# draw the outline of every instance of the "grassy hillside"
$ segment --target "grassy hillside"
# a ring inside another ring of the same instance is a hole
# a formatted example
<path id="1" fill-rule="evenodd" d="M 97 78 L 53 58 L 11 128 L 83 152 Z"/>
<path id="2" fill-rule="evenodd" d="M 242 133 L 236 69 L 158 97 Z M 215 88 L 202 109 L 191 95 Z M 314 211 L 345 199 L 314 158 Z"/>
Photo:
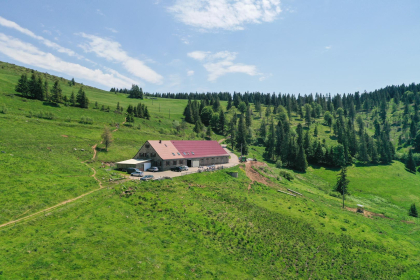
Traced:
<path id="1" fill-rule="evenodd" d="M 406 171 L 401 161 L 386 165 L 355 164 L 348 169 L 351 195 L 346 198 L 346 211 L 341 208 L 342 199 L 331 192 L 339 170 L 312 165 L 305 173 L 287 170 L 294 179 L 289 181 L 280 176 L 274 162 L 252 168 L 261 180 L 251 181 L 241 165 L 229 171 L 239 171 L 239 178 L 231 178 L 225 170 L 210 173 L 189 175 L 166 181 L 141 183 L 126 181 L 109 182 L 109 178 L 119 178 L 122 174 L 112 169 L 107 163 L 131 158 L 146 139 L 197 139 L 190 124 L 183 133 L 175 133 L 172 127 L 173 120 L 180 120 L 187 101 L 169 99 L 141 100 L 151 111 L 151 120 L 136 119 L 133 126 L 122 125 L 125 115 L 89 108 L 55 107 L 43 102 L 22 98 L 13 91 L 21 72 L 30 70 L 0 62 L 0 106 L 8 110 L 0 117 L 0 224 L 25 216 L 100 187 L 92 176 L 94 171 L 104 188 L 55 210 L 7 227 L 0 228 L 0 279 L 123 279 L 127 278 L 158 279 L 192 278 L 251 279 L 281 278 L 296 279 L 415 279 L 420 277 L 419 261 L 420 229 L 417 219 L 407 216 L 409 204 L 420 201 L 419 176 Z M 115 94 L 84 86 L 92 105 L 96 102 L 114 109 L 118 101 L 123 108 L 139 103 L 123 94 Z M 100 144 L 94 160 L 92 146 L 99 143 L 105 125 L 114 131 L 118 122 L 120 128 L 113 133 L 115 142 L 106 153 Z M 318 118 L 319 140 L 332 145 L 336 140 Z M 249 155 L 263 161 L 264 146 L 251 146 Z M 80 85 L 69 87 L 66 80 L 60 80 L 63 92 L 68 95 L 79 90 Z M 366 216 L 349 211 L 363 203 L 369 212 Z M 278 192 L 288 187 L 304 195 L 295 197 Z M 257 130 L 262 119 L 254 114 L 252 127 Z M 40 118 L 39 112 L 55 114 L 52 120 Z M 82 116 L 93 118 L 93 124 L 79 123 Z M 292 128 L 302 121 L 293 114 Z M 55 77 L 47 75 L 50 85 Z M 365 115 L 366 123 L 371 116 Z"/>

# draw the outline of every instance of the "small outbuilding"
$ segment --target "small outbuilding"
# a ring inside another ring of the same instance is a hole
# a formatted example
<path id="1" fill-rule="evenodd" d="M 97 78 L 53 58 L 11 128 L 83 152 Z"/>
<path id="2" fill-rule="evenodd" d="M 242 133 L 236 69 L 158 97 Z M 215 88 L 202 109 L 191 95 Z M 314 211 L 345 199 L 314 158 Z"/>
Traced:
<path id="1" fill-rule="evenodd" d="M 151 160 L 139 159 L 131 159 L 127 160 L 115 163 L 117 164 L 117 168 L 124 171 L 128 169 L 129 168 L 137 168 L 142 171 L 144 171 L 151 167 Z"/>
<path id="2" fill-rule="evenodd" d="M 357 212 L 360 213 L 364 213 L 364 206 L 360 204 L 357 204 Z"/>

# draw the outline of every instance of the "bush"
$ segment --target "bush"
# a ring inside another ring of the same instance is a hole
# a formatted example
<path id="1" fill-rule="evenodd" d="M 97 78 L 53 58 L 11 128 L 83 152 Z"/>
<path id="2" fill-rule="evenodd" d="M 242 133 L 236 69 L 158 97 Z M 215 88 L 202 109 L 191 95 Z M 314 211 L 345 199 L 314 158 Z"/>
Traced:
<path id="1" fill-rule="evenodd" d="M 71 122 L 71 120 L 72 120 L 70 116 L 69 116 L 65 118 L 65 122 Z"/>
<path id="2" fill-rule="evenodd" d="M 281 160 L 277 160 L 276 165 L 277 168 L 281 168 L 282 166 L 282 161 Z"/>
<path id="3" fill-rule="evenodd" d="M 80 120 L 80 123 L 87 124 L 93 124 L 93 119 L 89 117 L 86 117 L 82 116 Z"/>
<path id="4" fill-rule="evenodd" d="M 290 173 L 284 170 L 280 170 L 279 175 L 284 178 L 290 181 L 292 181 L 294 178 L 294 176 Z"/>
<path id="5" fill-rule="evenodd" d="M 4 105 L 3 105 L 0 110 L 0 113 L 5 114 L 7 114 L 8 110 L 6 106 Z"/>

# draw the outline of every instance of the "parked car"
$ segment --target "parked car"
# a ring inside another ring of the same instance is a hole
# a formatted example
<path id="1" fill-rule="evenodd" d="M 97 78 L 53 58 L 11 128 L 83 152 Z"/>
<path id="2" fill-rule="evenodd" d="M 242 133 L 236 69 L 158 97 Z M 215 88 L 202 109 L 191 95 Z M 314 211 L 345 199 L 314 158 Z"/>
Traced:
<path id="1" fill-rule="evenodd" d="M 127 170 L 126 170 L 128 174 L 130 174 L 134 172 L 140 172 L 142 171 L 136 168 L 127 168 Z"/>
<path id="2" fill-rule="evenodd" d="M 189 170 L 187 166 L 180 166 L 182 172 L 183 171 L 188 171 Z"/>
<path id="3" fill-rule="evenodd" d="M 153 180 L 154 178 L 154 176 L 152 175 L 146 175 L 139 180 L 144 181 Z"/>
<path id="4" fill-rule="evenodd" d="M 175 166 L 177 167 L 173 167 L 170 169 L 171 171 L 180 172 L 181 170 L 180 166 Z"/>
<path id="5" fill-rule="evenodd" d="M 158 172 L 159 171 L 158 167 L 152 167 L 148 169 L 147 170 L 147 171 L 152 172 Z"/>
<path id="6" fill-rule="evenodd" d="M 143 172 L 141 171 L 137 172 L 135 172 L 131 173 L 131 176 L 138 177 L 143 177 Z"/>

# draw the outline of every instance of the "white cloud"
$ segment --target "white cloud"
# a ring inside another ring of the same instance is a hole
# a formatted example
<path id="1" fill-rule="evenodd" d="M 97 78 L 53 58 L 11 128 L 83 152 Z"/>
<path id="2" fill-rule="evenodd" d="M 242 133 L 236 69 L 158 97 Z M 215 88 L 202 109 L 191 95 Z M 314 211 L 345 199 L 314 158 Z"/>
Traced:
<path id="1" fill-rule="evenodd" d="M 89 40 L 89 43 L 78 45 L 87 52 L 94 52 L 98 56 L 114 62 L 121 63 L 127 71 L 136 76 L 148 82 L 156 84 L 162 84 L 163 77 L 146 65 L 145 65 L 143 61 L 130 57 L 125 51 L 121 49 L 121 45 L 117 42 L 113 41 L 93 35 L 89 35 L 84 33 L 80 33 L 81 36 Z"/>
<path id="2" fill-rule="evenodd" d="M 195 72 L 193 70 L 189 70 L 188 72 L 187 70 L 187 76 L 193 76 Z"/>
<path id="3" fill-rule="evenodd" d="M 51 31 L 47 30 L 43 30 L 43 33 L 45 33 L 49 35 L 52 35 Z"/>
<path id="4" fill-rule="evenodd" d="M 187 54 L 187 55 L 198 61 L 204 61 L 203 66 L 209 72 L 208 79 L 210 81 L 216 81 L 219 77 L 229 73 L 242 73 L 250 75 L 250 76 L 261 75 L 257 70 L 256 66 L 252 65 L 247 65 L 240 63 L 235 63 L 233 62 L 236 58 L 237 53 L 227 51 L 223 51 L 213 54 L 211 52 L 195 51 Z"/>
<path id="5" fill-rule="evenodd" d="M 105 16 L 103 12 L 99 9 L 98 10 L 97 8 L 96 13 L 102 16 Z"/>
<path id="6" fill-rule="evenodd" d="M 167 9 L 178 19 L 185 24 L 206 30 L 215 29 L 240 30 L 244 29 L 244 25 L 250 23 L 257 23 L 274 21 L 277 15 L 281 13 L 280 0 L 176 0 L 175 4 Z"/>
<path id="7" fill-rule="evenodd" d="M 6 27 L 14 29 L 22 33 L 42 42 L 45 45 L 61 53 L 64 53 L 70 56 L 76 57 L 80 59 L 84 57 L 79 55 L 78 54 L 71 50 L 63 47 L 49 40 L 35 34 L 31 31 L 27 29 L 22 27 L 16 23 L 12 21 L 10 21 L 0 16 L 0 25 Z"/>
<path id="8" fill-rule="evenodd" d="M 107 28 L 109 27 L 105 28 L 113 33 L 118 33 L 118 31 L 117 30 L 113 28 Z"/>
<path id="9" fill-rule="evenodd" d="M 210 54 L 210 52 L 196 51 L 192 52 L 191 52 L 187 54 L 190 57 L 194 59 L 202 61 L 203 60 Z"/>
<path id="10" fill-rule="evenodd" d="M 333 47 L 330 45 L 325 47 L 326 50 L 329 50 Z"/>
<path id="11" fill-rule="evenodd" d="M 98 69 L 91 69 L 81 65 L 64 61 L 50 53 L 46 53 L 40 50 L 31 44 L 22 41 L 16 38 L 0 33 L 0 52 L 17 61 L 33 66 L 66 74 L 73 77 L 87 80 L 101 84 L 110 87 L 129 87 L 133 84 L 137 84 L 137 82 L 129 78 L 124 76 L 113 70 L 109 69 L 109 73 L 105 73 Z"/>

